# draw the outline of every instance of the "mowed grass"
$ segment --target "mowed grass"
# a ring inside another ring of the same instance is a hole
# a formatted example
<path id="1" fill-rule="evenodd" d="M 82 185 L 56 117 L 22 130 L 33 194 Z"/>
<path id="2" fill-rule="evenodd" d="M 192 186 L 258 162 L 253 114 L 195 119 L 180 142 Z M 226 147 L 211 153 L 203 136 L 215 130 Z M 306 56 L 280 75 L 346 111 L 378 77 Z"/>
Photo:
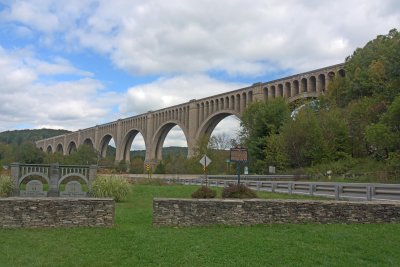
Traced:
<path id="1" fill-rule="evenodd" d="M 264 225 L 237 227 L 229 226 L 221 226 L 182 228 L 167 227 L 159 228 L 152 226 L 152 197 L 188 197 L 198 187 L 177 185 L 169 186 L 135 185 L 127 201 L 116 205 L 116 226 L 111 229 L 95 228 L 55 229 L 34 229 L 0 230 L 0 266 L 400 266 L 400 225 L 392 224 L 348 225 L 286 225 Z M 264 194 L 264 198 L 277 196 Z"/>

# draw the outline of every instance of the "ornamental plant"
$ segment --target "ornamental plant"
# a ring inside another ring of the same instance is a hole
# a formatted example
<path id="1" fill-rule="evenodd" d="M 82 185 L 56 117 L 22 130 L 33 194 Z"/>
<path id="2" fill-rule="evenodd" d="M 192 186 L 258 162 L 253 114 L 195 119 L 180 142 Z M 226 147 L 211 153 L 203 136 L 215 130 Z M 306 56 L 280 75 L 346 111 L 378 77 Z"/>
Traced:
<path id="1" fill-rule="evenodd" d="M 223 190 L 222 194 L 222 198 L 238 198 L 242 199 L 247 198 L 257 198 L 257 194 L 252 190 L 243 184 L 229 184 L 227 188 L 226 186 Z"/>
<path id="2" fill-rule="evenodd" d="M 0 176 L 0 197 L 6 197 L 11 196 L 12 193 L 14 189 L 14 186 L 12 178 L 9 176 Z"/>
<path id="3" fill-rule="evenodd" d="M 98 176 L 94 181 L 92 187 L 91 194 L 95 197 L 109 197 L 114 198 L 115 202 L 120 202 L 127 199 L 127 197 L 130 192 L 130 185 L 126 179 L 114 176 Z"/>
<path id="4" fill-rule="evenodd" d="M 201 186 L 199 189 L 192 193 L 191 197 L 193 198 L 202 199 L 215 198 L 216 196 L 216 191 L 211 189 L 211 188 L 205 186 Z"/>

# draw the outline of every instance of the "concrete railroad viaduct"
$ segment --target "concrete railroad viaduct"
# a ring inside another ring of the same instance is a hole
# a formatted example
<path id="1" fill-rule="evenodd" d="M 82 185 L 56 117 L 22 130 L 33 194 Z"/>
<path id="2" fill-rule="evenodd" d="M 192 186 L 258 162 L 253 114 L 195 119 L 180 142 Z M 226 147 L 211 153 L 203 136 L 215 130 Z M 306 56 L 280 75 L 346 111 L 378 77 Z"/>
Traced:
<path id="1" fill-rule="evenodd" d="M 145 163 L 155 164 L 162 159 L 162 151 L 164 140 L 171 129 L 177 125 L 181 128 L 186 138 L 188 149 L 188 157 L 192 156 L 197 141 L 203 134 L 210 136 L 212 132 L 219 122 L 228 116 L 235 115 L 240 119 L 243 112 L 248 105 L 255 101 L 267 101 L 281 96 L 290 102 L 303 98 L 317 97 L 328 89 L 329 82 L 337 75 L 345 76 L 344 63 L 323 68 L 263 83 L 256 83 L 248 87 L 196 100 L 196 99 L 174 106 L 123 119 L 62 135 L 35 142 L 37 147 L 49 153 L 59 152 L 68 155 L 74 152 L 78 146 L 85 144 L 93 146 L 105 158 L 109 142 L 113 137 L 116 147 L 116 162 L 125 161 L 130 162 L 130 149 L 133 141 L 138 133 L 142 135 L 145 143 L 146 151 Z"/>

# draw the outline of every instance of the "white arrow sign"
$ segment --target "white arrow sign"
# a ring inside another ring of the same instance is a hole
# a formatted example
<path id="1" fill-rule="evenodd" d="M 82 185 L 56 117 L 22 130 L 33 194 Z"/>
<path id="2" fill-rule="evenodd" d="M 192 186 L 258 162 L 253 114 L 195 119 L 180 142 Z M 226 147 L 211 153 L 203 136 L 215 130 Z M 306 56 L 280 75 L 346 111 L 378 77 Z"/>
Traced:
<path id="1" fill-rule="evenodd" d="M 206 167 L 212 162 L 211 159 L 210 159 L 205 155 L 200 159 L 200 163 L 204 166 Z"/>

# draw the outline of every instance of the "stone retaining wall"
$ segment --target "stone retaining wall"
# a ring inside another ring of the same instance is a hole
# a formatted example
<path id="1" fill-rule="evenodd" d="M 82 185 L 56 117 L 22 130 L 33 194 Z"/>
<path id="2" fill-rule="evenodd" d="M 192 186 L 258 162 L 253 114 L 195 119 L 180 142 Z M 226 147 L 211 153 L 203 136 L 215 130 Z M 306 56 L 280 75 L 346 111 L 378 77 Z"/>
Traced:
<path id="1" fill-rule="evenodd" d="M 0 228 L 42 228 L 65 227 L 112 227 L 114 223 L 115 207 L 114 199 L 86 198 L 16 198 L 6 198 L 0 199 Z"/>
<path id="2" fill-rule="evenodd" d="M 153 224 L 157 226 L 174 226 L 178 225 L 187 226 L 199 226 L 216 224 L 239 225 L 271 224 L 280 223 L 293 223 L 297 224 L 306 223 L 328 224 L 331 223 L 400 223 L 400 202 L 358 202 L 336 201 L 292 200 L 266 200 L 252 199 L 248 200 L 214 199 L 209 200 L 205 199 L 173 199 L 155 198 L 153 201 Z"/>

